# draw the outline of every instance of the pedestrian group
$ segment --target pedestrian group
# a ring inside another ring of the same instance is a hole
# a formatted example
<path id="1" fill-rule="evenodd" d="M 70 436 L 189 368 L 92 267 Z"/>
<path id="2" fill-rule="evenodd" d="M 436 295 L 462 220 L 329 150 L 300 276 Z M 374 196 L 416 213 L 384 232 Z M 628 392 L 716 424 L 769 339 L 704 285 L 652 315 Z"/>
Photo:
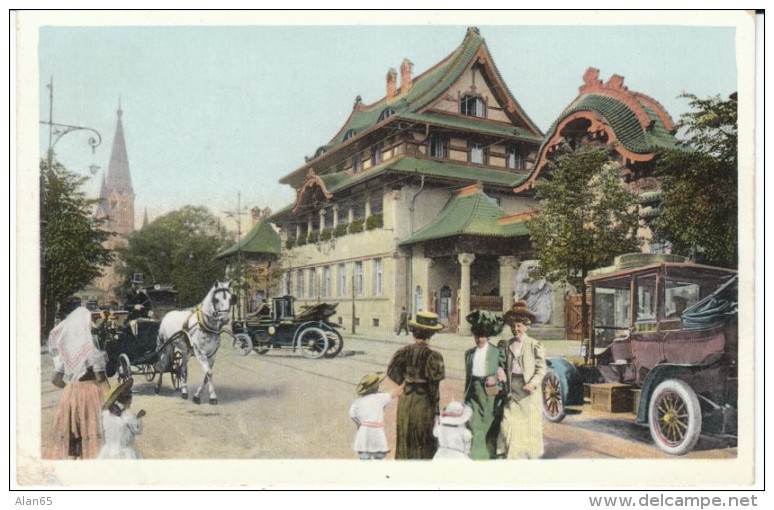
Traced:
<path id="1" fill-rule="evenodd" d="M 432 336 L 444 327 L 434 312 L 420 312 L 410 321 L 404 307 L 400 323 L 405 322 L 414 339 L 412 343 L 398 350 L 391 358 L 386 373 L 378 372 L 366 375 L 357 387 L 358 397 L 350 408 L 350 416 L 358 427 L 353 448 L 361 460 L 386 458 L 389 448 L 385 432 L 384 409 L 397 395 L 395 459 L 536 459 L 544 454 L 542 427 L 541 384 L 545 371 L 545 355 L 542 345 L 527 334 L 536 314 L 522 301 L 518 301 L 501 317 L 487 311 L 475 310 L 465 318 L 470 323 L 475 346 L 464 353 L 465 371 L 464 402 L 452 401 L 440 411 L 440 382 L 445 378 L 444 357 L 429 345 Z M 492 345 L 491 339 L 501 333 L 506 325 L 510 330 L 512 337 Z M 380 383 L 387 377 L 396 385 L 391 392 L 379 392 Z"/>

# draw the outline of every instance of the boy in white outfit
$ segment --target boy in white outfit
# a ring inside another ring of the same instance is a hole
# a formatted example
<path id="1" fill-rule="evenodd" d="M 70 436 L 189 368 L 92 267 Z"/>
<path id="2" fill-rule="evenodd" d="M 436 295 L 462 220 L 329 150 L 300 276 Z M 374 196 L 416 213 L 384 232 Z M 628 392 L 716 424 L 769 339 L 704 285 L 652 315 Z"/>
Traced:
<path id="1" fill-rule="evenodd" d="M 438 449 L 433 459 L 470 459 L 472 433 L 465 425 L 471 417 L 472 409 L 458 401 L 450 401 L 442 413 L 439 421 L 434 428 L 433 433 L 438 440 Z"/>
<path id="2" fill-rule="evenodd" d="M 133 379 L 129 378 L 114 389 L 103 406 L 102 417 L 103 434 L 105 443 L 98 457 L 100 459 L 136 459 L 140 458 L 135 446 L 135 436 L 142 433 L 143 426 L 142 419 L 146 413 L 142 409 L 136 415 L 129 410 L 132 400 L 132 391 Z"/>
<path id="3" fill-rule="evenodd" d="M 384 459 L 389 451 L 384 426 L 384 409 L 391 399 L 402 392 L 402 387 L 398 386 L 390 393 L 378 393 L 379 386 L 386 376 L 385 372 L 374 372 L 363 377 L 358 386 L 356 391 L 359 396 L 352 405 L 349 411 L 349 415 L 358 427 L 352 449 L 357 453 L 360 460 Z"/>

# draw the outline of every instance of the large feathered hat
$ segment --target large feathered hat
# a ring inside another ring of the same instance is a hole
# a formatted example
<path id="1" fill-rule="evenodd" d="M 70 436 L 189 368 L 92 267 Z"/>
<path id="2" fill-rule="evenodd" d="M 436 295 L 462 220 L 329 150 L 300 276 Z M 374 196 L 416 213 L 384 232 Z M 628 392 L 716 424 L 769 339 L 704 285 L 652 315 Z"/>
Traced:
<path id="1" fill-rule="evenodd" d="M 466 320 L 470 323 L 472 333 L 478 337 L 491 337 L 497 335 L 502 331 L 504 324 L 502 318 L 489 311 L 481 310 L 475 310 L 466 316 Z"/>

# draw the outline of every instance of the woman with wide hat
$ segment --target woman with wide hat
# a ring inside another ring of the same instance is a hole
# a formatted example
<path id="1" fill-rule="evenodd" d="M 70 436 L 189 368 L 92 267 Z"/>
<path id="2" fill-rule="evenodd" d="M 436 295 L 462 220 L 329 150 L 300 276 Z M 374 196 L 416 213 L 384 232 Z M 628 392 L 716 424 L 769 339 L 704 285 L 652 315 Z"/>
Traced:
<path id="1" fill-rule="evenodd" d="M 489 338 L 500 334 L 504 325 L 502 318 L 489 311 L 474 310 L 466 318 L 470 325 L 476 346 L 465 352 L 465 404 L 472 409 L 472 413 L 469 426 L 473 434 L 471 452 L 471 458 L 475 460 L 495 459 L 496 444 L 499 433 L 499 420 L 502 410 L 503 397 L 502 386 L 507 380 L 505 372 L 506 358 L 504 350 L 491 344 Z"/>
<path id="2" fill-rule="evenodd" d="M 445 378 L 444 360 L 441 354 L 429 347 L 428 342 L 435 333 L 443 329 L 443 325 L 439 323 L 437 314 L 430 312 L 418 312 L 414 320 L 409 320 L 409 328 L 414 338 L 413 343 L 400 349 L 393 355 L 387 370 L 388 377 L 397 384 L 403 386 L 403 394 L 399 397 L 397 415 L 397 439 L 395 459 L 432 459 L 437 449 L 437 442 L 432 430 L 440 413 L 440 381 Z"/>
<path id="3" fill-rule="evenodd" d="M 529 309 L 525 301 L 518 301 L 504 315 L 503 320 L 510 328 L 513 334 L 511 339 L 501 341 L 498 346 L 506 352 L 507 395 L 497 443 L 497 457 L 509 459 L 530 459 L 539 458 L 544 452 L 542 429 L 542 395 L 541 385 L 546 366 L 544 349 L 540 343 L 527 335 L 528 331 L 535 318 L 534 312 Z"/>

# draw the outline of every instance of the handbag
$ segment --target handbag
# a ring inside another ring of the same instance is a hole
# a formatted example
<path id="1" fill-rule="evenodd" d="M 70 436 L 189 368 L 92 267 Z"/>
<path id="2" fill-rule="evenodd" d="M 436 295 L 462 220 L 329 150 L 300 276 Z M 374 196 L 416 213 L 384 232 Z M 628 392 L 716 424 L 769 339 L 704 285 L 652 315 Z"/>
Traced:
<path id="1" fill-rule="evenodd" d="M 485 394 L 488 396 L 494 396 L 498 395 L 501 391 L 501 387 L 499 382 L 495 381 L 495 384 L 491 385 L 487 384 L 484 385 Z"/>

